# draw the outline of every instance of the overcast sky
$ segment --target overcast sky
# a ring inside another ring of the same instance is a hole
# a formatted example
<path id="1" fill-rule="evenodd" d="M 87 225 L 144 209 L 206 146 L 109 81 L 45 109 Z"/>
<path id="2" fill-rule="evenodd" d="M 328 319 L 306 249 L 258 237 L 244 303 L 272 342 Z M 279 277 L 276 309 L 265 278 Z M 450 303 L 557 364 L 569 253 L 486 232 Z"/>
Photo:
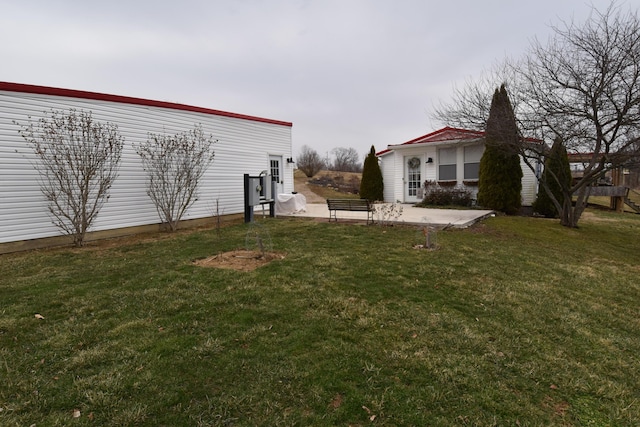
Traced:
<path id="1" fill-rule="evenodd" d="M 430 119 L 430 113 L 441 101 L 448 102 L 454 87 L 459 87 L 505 56 L 520 57 L 534 37 L 545 41 L 551 32 L 549 24 L 559 24 L 561 20 L 583 22 L 593 6 L 604 11 L 610 0 L 224 0 L 99 0 L 0 0 L 0 80 L 168 101 L 292 122 L 294 154 L 307 144 L 323 156 L 335 147 L 353 147 L 364 156 L 373 144 L 379 150 L 423 135 L 442 126 Z M 634 2 L 617 1 L 626 8 Z"/>

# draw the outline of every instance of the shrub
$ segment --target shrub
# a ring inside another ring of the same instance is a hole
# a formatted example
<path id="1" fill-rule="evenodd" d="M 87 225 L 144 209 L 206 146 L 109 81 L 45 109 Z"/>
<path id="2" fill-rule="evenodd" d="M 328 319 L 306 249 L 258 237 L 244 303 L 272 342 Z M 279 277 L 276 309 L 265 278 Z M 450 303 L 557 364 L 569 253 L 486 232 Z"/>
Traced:
<path id="1" fill-rule="evenodd" d="M 557 137 L 546 159 L 542 179 L 539 187 L 538 194 L 533 206 L 535 212 L 548 218 L 553 218 L 558 217 L 558 210 L 552 199 L 544 188 L 545 183 L 557 202 L 562 206 L 564 201 L 564 197 L 562 192 L 562 188 L 569 188 L 571 184 L 571 172 L 566 149 L 562 143 L 561 139 Z"/>
<path id="2" fill-rule="evenodd" d="M 360 194 L 361 198 L 375 201 L 379 201 L 383 200 L 383 179 L 381 171 L 373 144 L 369 153 L 365 159 L 360 186 Z"/>
<path id="3" fill-rule="evenodd" d="M 518 213 L 521 206 L 522 172 L 519 156 L 513 149 L 518 143 L 519 136 L 514 114 L 504 84 L 500 89 L 496 89 L 493 97 L 485 134 L 486 144 L 480 163 L 478 186 L 478 204 L 487 208 L 504 212 L 511 215 Z"/>
<path id="4" fill-rule="evenodd" d="M 37 161 L 33 164 L 40 176 L 40 188 L 47 201 L 47 206 L 54 225 L 72 237 L 75 246 L 83 246 L 86 234 L 109 197 L 111 187 L 117 177 L 124 141 L 115 124 L 93 120 L 91 111 L 75 110 L 65 111 L 52 110 L 49 116 L 22 128 L 19 132 L 34 151 Z"/>
<path id="5" fill-rule="evenodd" d="M 421 207 L 432 206 L 459 206 L 468 207 L 472 205 L 472 192 L 462 188 L 455 187 L 451 188 L 447 188 L 439 186 L 432 186 L 426 185 L 426 194 L 422 201 L 416 205 Z"/>
<path id="6" fill-rule="evenodd" d="M 169 225 L 171 231 L 175 231 L 181 218 L 188 209 L 197 199 L 197 190 L 201 179 L 214 158 L 214 152 L 211 148 L 216 141 L 213 136 L 205 134 L 201 125 L 195 125 L 193 129 L 173 135 L 149 133 L 146 141 L 141 143 L 136 149 L 141 158 L 143 167 L 147 175 L 147 193 L 155 205 L 161 221 Z"/>

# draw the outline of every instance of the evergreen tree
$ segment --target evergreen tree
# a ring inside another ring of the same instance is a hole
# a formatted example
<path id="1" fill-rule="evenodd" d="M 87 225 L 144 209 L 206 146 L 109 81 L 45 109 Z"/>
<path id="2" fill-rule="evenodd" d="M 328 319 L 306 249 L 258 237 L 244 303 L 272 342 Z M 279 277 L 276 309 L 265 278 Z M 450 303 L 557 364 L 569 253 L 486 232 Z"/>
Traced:
<path id="1" fill-rule="evenodd" d="M 360 187 L 360 198 L 376 201 L 383 201 L 383 179 L 381 171 L 373 144 L 369 153 L 365 159 Z"/>
<path id="2" fill-rule="evenodd" d="M 571 172 L 566 149 L 561 138 L 556 138 L 546 159 L 540 187 L 538 191 L 537 198 L 533 205 L 534 211 L 548 218 L 554 218 L 558 217 L 558 207 L 562 207 L 564 201 L 563 188 L 566 189 L 570 188 L 572 179 Z"/>
<path id="3" fill-rule="evenodd" d="M 521 206 L 522 174 L 519 157 L 516 150 L 520 140 L 514 113 L 505 86 L 503 85 L 494 92 L 486 127 L 485 138 L 485 149 L 480 163 L 478 187 L 478 204 L 487 208 L 504 212 L 510 215 L 517 214 Z"/>

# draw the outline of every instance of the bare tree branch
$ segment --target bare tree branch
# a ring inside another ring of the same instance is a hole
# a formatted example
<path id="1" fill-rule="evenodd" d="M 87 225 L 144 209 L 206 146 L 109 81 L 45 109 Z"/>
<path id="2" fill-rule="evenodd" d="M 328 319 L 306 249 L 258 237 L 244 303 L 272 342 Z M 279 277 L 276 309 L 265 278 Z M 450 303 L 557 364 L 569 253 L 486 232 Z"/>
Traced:
<path id="1" fill-rule="evenodd" d="M 200 180 L 214 159 L 214 153 L 211 149 L 216 140 L 210 135 L 205 135 L 201 125 L 196 125 L 192 130 L 172 135 L 148 133 L 148 139 L 137 147 L 137 152 L 141 157 L 144 169 L 147 173 L 147 193 L 153 201 L 161 220 L 169 225 L 171 231 L 175 231 L 181 218 L 187 210 L 197 199 L 197 189 Z"/>
<path id="2" fill-rule="evenodd" d="M 613 2 L 603 13 L 594 8 L 586 23 L 567 22 L 553 28 L 554 34 L 546 44 L 534 40 L 528 53 L 518 61 L 506 61 L 487 76 L 456 93 L 452 104 L 435 111 L 435 118 L 453 126 L 464 125 L 477 129 L 489 103 L 489 96 L 482 102 L 488 91 L 488 83 L 505 77 L 521 133 L 528 137 L 540 139 L 549 143 L 557 137 L 561 138 L 568 154 L 587 155 L 583 176 L 564 191 L 568 197 L 560 220 L 564 225 L 575 227 L 588 200 L 587 188 L 595 183 L 609 170 L 639 163 L 640 149 L 640 25 L 637 12 L 624 12 Z M 536 164 L 546 152 L 548 145 L 521 144 L 520 152 L 534 172 Z M 578 199 L 574 206 L 570 205 L 571 198 Z"/>
<path id="3" fill-rule="evenodd" d="M 317 152 L 313 149 L 306 145 L 303 145 L 301 151 L 301 152 L 296 161 L 298 169 L 299 169 L 308 177 L 312 177 L 324 168 L 325 164 L 323 160 Z"/>
<path id="4" fill-rule="evenodd" d="M 336 147 L 331 151 L 334 156 L 334 160 L 332 165 L 326 165 L 335 171 L 348 172 L 362 172 L 362 164 L 358 152 L 353 148 Z"/>
<path id="5" fill-rule="evenodd" d="M 67 112 L 51 110 L 49 116 L 23 127 L 20 133 L 33 149 L 37 159 L 35 167 L 39 173 L 39 182 L 41 190 L 48 202 L 48 208 L 53 224 L 72 237 L 76 246 L 83 246 L 85 235 L 109 196 L 109 191 L 117 176 L 124 140 L 119 133 L 116 124 L 94 122 L 91 112 L 79 111 L 72 109 Z"/>

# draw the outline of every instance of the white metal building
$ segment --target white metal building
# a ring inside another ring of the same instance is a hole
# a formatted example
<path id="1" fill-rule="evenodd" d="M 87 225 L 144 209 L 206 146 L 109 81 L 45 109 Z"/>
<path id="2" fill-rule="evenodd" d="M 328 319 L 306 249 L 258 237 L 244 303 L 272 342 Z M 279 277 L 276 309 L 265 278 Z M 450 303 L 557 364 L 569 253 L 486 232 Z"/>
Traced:
<path id="1" fill-rule="evenodd" d="M 388 148 L 377 153 L 383 177 L 384 189 L 384 200 L 388 202 L 416 203 L 422 200 L 422 191 L 425 180 L 441 186 L 464 188 L 471 191 L 475 198 L 477 194 L 477 185 L 480 160 L 484 151 L 484 132 L 446 127 L 401 144 L 389 145 Z M 521 158 L 521 167 L 523 172 L 522 185 L 522 206 L 531 206 L 537 196 L 537 177 Z"/>
<path id="2" fill-rule="evenodd" d="M 115 123 L 125 140 L 119 175 L 111 189 L 110 197 L 101 210 L 90 231 L 114 230 L 160 223 L 155 207 L 146 193 L 146 177 L 134 145 L 147 139 L 148 133 L 163 133 L 172 134 L 187 131 L 200 124 L 206 134 L 210 134 L 219 141 L 214 145 L 215 159 L 200 183 L 197 200 L 184 216 L 183 220 L 242 213 L 244 209 L 243 174 L 259 175 L 261 171 L 268 171 L 278 183 L 278 192 L 289 193 L 293 192 L 292 123 L 167 102 L 81 91 L 4 82 L 0 82 L 0 247 L 5 243 L 59 236 L 63 233 L 51 223 L 47 208 L 47 203 L 39 189 L 37 172 L 34 168 L 35 155 L 18 131 L 30 121 L 36 121 L 52 110 L 90 110 L 95 121 Z M 219 208 L 216 213 L 216 200 Z"/>

